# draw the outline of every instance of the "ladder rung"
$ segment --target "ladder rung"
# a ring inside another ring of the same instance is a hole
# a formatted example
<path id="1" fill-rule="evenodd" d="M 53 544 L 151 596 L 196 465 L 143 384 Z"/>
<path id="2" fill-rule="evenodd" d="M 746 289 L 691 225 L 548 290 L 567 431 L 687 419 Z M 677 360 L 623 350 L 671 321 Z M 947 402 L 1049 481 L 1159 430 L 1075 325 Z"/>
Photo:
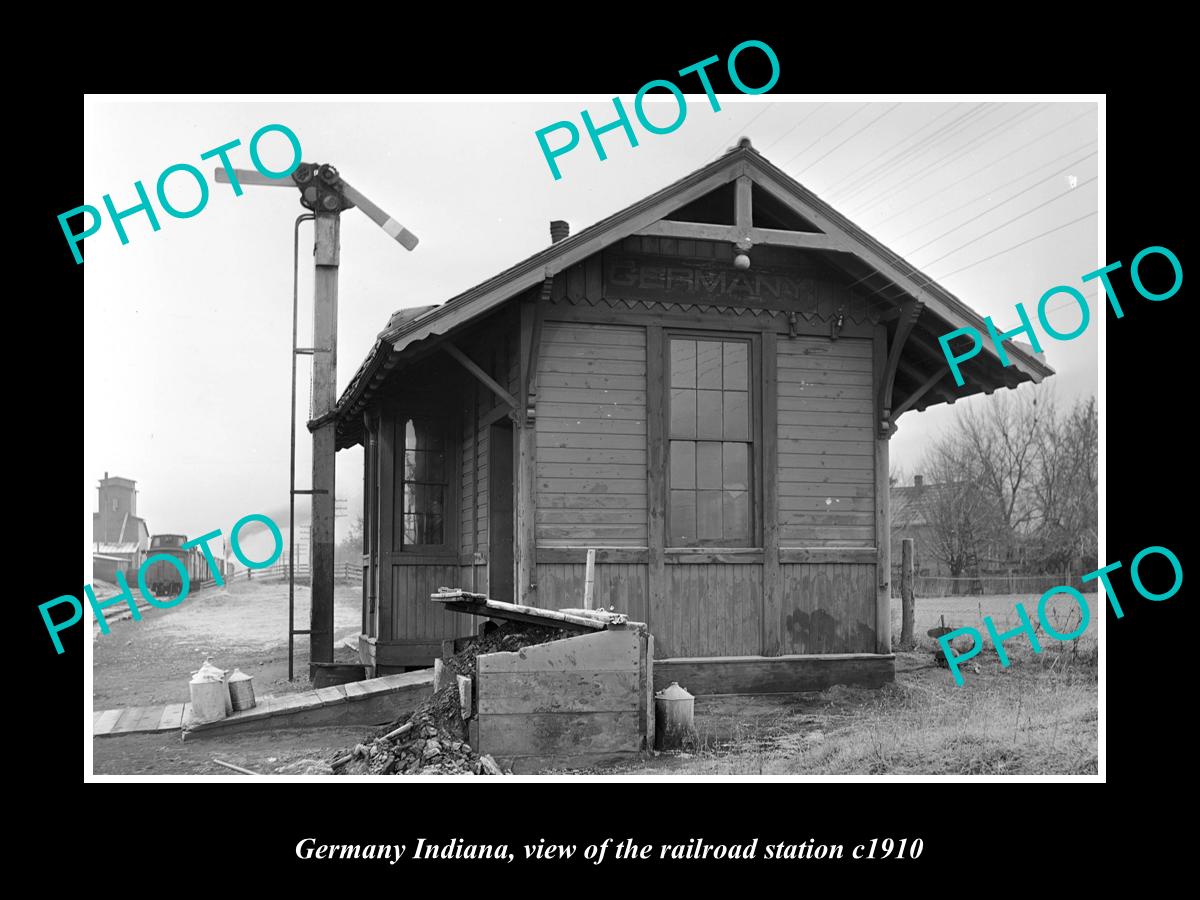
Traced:
<path id="1" fill-rule="evenodd" d="M 325 348 L 295 348 L 294 351 L 296 354 L 311 355 L 318 352 L 331 352 Z"/>
<path id="2" fill-rule="evenodd" d="M 300 635 L 307 635 L 311 633 L 310 630 L 295 630 L 291 632 L 293 636 Z"/>
<path id="3" fill-rule="evenodd" d="M 330 492 L 325 489 L 292 489 L 292 494 L 327 494 Z"/>

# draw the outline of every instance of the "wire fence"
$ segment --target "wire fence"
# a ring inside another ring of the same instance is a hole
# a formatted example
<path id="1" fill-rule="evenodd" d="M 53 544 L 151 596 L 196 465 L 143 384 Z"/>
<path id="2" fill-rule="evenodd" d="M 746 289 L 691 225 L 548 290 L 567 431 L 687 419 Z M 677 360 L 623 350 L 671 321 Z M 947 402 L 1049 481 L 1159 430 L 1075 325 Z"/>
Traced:
<path id="1" fill-rule="evenodd" d="M 1083 593 L 1095 593 L 1097 580 L 1083 582 L 1078 575 L 1064 573 L 1056 575 L 1016 575 L 1002 574 L 958 577 L 919 575 L 914 575 L 914 594 L 918 597 L 939 597 L 1017 594 L 1039 596 L 1052 588 L 1060 586 L 1070 586 Z M 893 597 L 901 597 L 901 569 L 894 566 L 891 582 Z"/>

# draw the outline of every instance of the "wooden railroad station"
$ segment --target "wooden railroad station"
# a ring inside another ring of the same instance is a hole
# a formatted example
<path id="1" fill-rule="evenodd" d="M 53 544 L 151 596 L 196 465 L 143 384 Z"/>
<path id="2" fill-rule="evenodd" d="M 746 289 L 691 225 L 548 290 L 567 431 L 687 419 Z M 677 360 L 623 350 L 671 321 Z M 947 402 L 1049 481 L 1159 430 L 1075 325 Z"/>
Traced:
<path id="1" fill-rule="evenodd" d="M 837 683 L 880 684 L 893 678 L 890 627 L 889 440 L 902 413 L 1042 379 L 1053 372 L 1038 355 L 1009 341 L 1006 367 L 990 342 L 963 369 L 966 385 L 957 388 L 936 338 L 961 326 L 986 331 L 981 316 L 770 163 L 744 139 L 719 159 L 575 235 L 555 221 L 548 248 L 439 306 L 404 310 L 393 315 L 332 412 L 309 425 L 335 421 L 337 449 L 361 445 L 365 451 L 364 588 L 360 657 L 380 675 L 433 664 L 445 641 L 471 631 L 473 619 L 429 600 L 443 586 L 454 586 L 502 601 L 550 609 L 579 607 L 588 549 L 596 549 L 595 604 L 645 624 L 653 636 L 655 685 L 678 680 L 695 694 L 809 691 Z"/>

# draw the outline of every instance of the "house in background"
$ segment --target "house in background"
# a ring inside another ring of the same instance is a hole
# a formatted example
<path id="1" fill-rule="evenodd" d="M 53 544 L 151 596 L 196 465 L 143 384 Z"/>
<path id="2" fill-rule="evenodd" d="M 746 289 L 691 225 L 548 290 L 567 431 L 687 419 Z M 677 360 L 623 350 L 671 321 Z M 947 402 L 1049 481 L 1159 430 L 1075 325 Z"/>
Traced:
<path id="1" fill-rule="evenodd" d="M 551 246 L 437 307 L 403 311 L 390 321 L 331 413 L 338 448 L 364 447 L 364 583 L 359 657 L 378 674 L 431 664 L 445 639 L 474 631 L 474 622 L 429 601 L 440 586 L 457 586 L 521 604 L 559 609 L 581 605 L 587 550 L 596 548 L 595 602 L 647 623 L 654 636 L 656 687 L 677 679 L 695 694 L 811 690 L 835 683 L 881 684 L 895 674 L 890 638 L 889 440 L 903 412 L 1037 380 L 1053 373 L 1041 359 L 1008 341 L 1006 367 L 990 343 L 966 365 L 966 386 L 956 388 L 937 337 L 966 325 L 987 333 L 981 317 L 742 142 L 712 163 L 573 236 L 562 222 L 551 223 Z"/>
<path id="2" fill-rule="evenodd" d="M 115 584 L 115 571 L 136 571 L 142 553 L 149 548 L 149 531 L 145 520 L 136 515 L 136 481 L 119 477 L 110 477 L 106 471 L 99 485 L 99 511 L 93 514 L 93 579 Z"/>

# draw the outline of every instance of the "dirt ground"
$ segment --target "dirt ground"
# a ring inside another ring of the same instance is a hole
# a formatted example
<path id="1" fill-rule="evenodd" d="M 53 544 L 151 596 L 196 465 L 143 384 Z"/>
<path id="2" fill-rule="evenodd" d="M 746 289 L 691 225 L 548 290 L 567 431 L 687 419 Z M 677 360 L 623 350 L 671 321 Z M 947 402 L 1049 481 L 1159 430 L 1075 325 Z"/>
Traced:
<path id="1" fill-rule="evenodd" d="M 934 664 L 935 642 L 924 633 L 944 616 L 950 627 L 971 626 L 983 630 L 981 615 L 990 615 L 1001 630 L 1018 624 L 1012 607 L 1017 599 L 1036 617 L 1036 598 L 1003 596 L 917 600 L 916 649 L 897 653 L 896 682 L 876 691 L 838 686 L 824 692 L 786 695 L 698 697 L 695 705 L 697 738 L 689 750 L 651 755 L 630 764 L 572 771 L 598 775 L 821 774 L 1091 774 L 1097 773 L 1097 655 L 1094 605 L 1091 625 L 1079 640 L 1065 643 L 1042 636 L 1043 654 L 1032 654 L 1025 639 L 1008 643 L 1012 664 L 1004 669 L 991 646 L 964 667 L 965 686 L 957 687 L 948 670 Z M 96 638 L 96 708 L 186 700 L 188 675 L 210 652 L 219 666 L 238 666 L 253 676 L 259 693 L 286 691 L 286 584 L 240 583 L 231 590 L 190 598 L 173 611 L 154 611 L 142 622 L 116 622 L 111 635 Z M 304 758 L 327 759 L 371 735 L 373 729 L 335 727 L 241 735 L 182 742 L 174 734 L 106 737 L 93 742 L 96 774 L 235 774 L 211 763 L 214 757 L 264 773 Z M 338 585 L 336 623 L 338 639 L 358 630 L 358 587 Z M 1073 629 L 1070 602 L 1051 608 L 1050 619 L 1061 633 Z M 899 601 L 893 607 L 893 635 L 900 636 Z M 300 641 L 297 670 L 305 671 L 306 650 Z M 297 621 L 307 620 L 307 588 L 301 606 Z"/>
<path id="2" fill-rule="evenodd" d="M 295 682 L 287 682 L 287 581 L 279 580 L 239 580 L 222 588 L 209 588 L 189 596 L 177 606 L 163 610 L 139 603 L 143 619 L 111 622 L 108 636 L 93 628 L 93 690 L 95 710 L 188 701 L 190 676 L 211 654 L 214 664 L 227 669 L 237 667 L 254 678 L 254 689 L 259 696 L 307 689 L 308 637 L 296 637 Z M 344 638 L 361 630 L 361 586 L 341 583 L 335 587 L 335 660 L 357 661 L 356 654 L 340 646 Z M 296 628 L 307 628 L 311 595 L 308 586 L 296 584 Z"/>

